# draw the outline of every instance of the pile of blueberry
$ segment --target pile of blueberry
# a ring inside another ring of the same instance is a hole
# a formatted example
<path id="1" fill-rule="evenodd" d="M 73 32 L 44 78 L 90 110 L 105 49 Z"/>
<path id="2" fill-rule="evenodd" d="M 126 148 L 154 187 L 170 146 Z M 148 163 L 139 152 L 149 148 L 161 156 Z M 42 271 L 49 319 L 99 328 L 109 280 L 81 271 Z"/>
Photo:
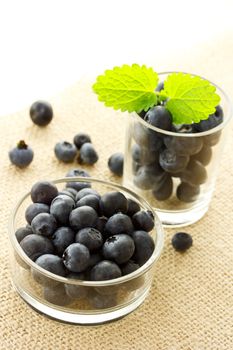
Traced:
<path id="1" fill-rule="evenodd" d="M 117 278 L 135 271 L 150 258 L 154 250 L 154 242 L 149 232 L 154 228 L 154 221 L 153 214 L 149 211 L 141 210 L 137 202 L 124 196 L 121 192 L 109 192 L 102 195 L 92 188 L 89 182 L 68 182 L 65 189 L 59 192 L 56 186 L 52 183 L 43 181 L 35 183 L 31 190 L 31 196 L 32 202 L 26 210 L 25 215 L 27 226 L 18 229 L 15 234 L 20 245 L 27 256 L 42 268 L 60 276 L 81 280 L 101 281 Z M 56 283 L 34 270 L 33 275 L 36 281 L 44 286 L 44 296 L 47 300 L 56 304 L 68 304 L 74 299 L 83 298 L 87 291 L 87 287 Z M 95 307 L 105 307 L 108 300 L 111 305 L 116 302 L 116 291 L 98 288 L 93 295 L 93 288 L 90 299 Z M 88 173 L 82 170 L 74 169 L 67 174 L 68 177 L 77 176 L 89 177 Z"/>
<path id="2" fill-rule="evenodd" d="M 77 155 L 78 157 L 78 162 L 81 164 L 85 164 L 92 165 L 98 161 L 98 155 L 92 144 L 91 139 L 89 135 L 85 133 L 78 133 L 78 134 L 74 136 L 73 143 L 70 143 L 66 141 L 58 142 L 55 146 L 54 150 L 56 158 L 59 160 L 66 163 L 73 162 Z"/>
<path id="3" fill-rule="evenodd" d="M 172 115 L 162 104 L 152 108 L 147 112 L 140 113 L 140 117 L 149 124 L 160 129 L 168 131 L 176 132 L 177 136 L 167 135 L 148 128 L 139 122 L 134 123 L 133 136 L 135 143 L 132 147 L 132 162 L 135 186 L 143 190 L 150 190 L 155 198 L 160 201 L 167 200 L 172 196 L 174 179 L 181 179 L 176 191 L 176 197 L 181 201 L 189 203 L 195 201 L 200 192 L 200 186 L 206 182 L 207 178 L 207 172 L 205 167 L 210 163 L 212 155 L 212 147 L 217 144 L 221 135 L 221 130 L 209 135 L 196 137 L 198 133 L 206 131 L 216 127 L 223 121 L 223 109 L 218 105 L 214 114 L 209 116 L 209 118 L 198 123 L 177 125 L 172 123 Z M 178 135 L 183 133 L 190 134 L 195 134 L 194 137 L 183 137 Z"/>

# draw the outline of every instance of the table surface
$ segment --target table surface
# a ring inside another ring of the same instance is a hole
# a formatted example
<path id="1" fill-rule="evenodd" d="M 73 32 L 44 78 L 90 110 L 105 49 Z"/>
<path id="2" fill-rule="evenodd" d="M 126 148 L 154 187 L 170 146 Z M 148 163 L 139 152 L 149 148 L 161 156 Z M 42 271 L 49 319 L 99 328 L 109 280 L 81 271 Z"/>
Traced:
<path id="1" fill-rule="evenodd" d="M 7 224 L 13 206 L 23 193 L 29 190 L 32 184 L 39 179 L 53 179 L 64 176 L 67 170 L 78 165 L 63 165 L 56 160 L 53 154 L 54 143 L 63 139 L 72 140 L 74 134 L 83 130 L 90 134 L 100 157 L 95 166 L 86 168 L 92 175 L 115 181 L 120 181 L 108 172 L 106 163 L 109 155 L 114 152 L 123 149 L 125 116 L 106 108 L 98 102 L 91 90 L 91 81 L 85 80 L 78 82 L 59 95 L 50 99 L 55 111 L 55 118 L 48 127 L 41 129 L 31 123 L 27 109 L 0 119 L 0 146 L 1 150 L 0 165 L 1 173 L 0 184 L 1 210 L 0 221 L 0 296 L 0 350 L 18 349 L 57 350 L 69 349 L 108 350 L 119 349 L 124 350 L 163 350 L 231 350 L 233 346 L 233 285 L 232 281 L 233 251 L 232 226 L 233 220 L 232 210 L 233 188 L 233 138 L 229 136 L 221 162 L 216 189 L 208 212 L 202 220 L 184 230 L 193 235 L 194 245 L 186 254 L 179 254 L 173 250 L 170 243 L 171 237 L 175 230 L 166 230 L 166 240 L 164 252 L 159 262 L 150 294 L 144 303 L 134 312 L 122 319 L 108 324 L 92 327 L 63 324 L 47 318 L 37 313 L 24 303 L 11 287 L 8 254 Z M 225 88 L 232 97 L 233 90 L 232 78 L 233 64 L 232 56 L 233 42 L 228 37 L 208 43 L 203 47 L 195 48 L 192 54 L 174 59 L 172 68 L 202 74 Z M 7 151 L 22 137 L 32 146 L 35 152 L 35 158 L 30 167 L 24 170 L 17 169 L 9 163 Z M 233 130 L 231 123 L 230 135 Z"/>

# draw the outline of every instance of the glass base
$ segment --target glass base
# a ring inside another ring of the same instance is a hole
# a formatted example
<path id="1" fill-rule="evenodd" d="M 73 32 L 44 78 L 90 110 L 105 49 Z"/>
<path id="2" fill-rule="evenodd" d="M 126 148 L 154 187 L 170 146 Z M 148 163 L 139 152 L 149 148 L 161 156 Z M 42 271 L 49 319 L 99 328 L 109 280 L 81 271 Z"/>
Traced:
<path id="1" fill-rule="evenodd" d="M 196 222 L 202 218 L 206 213 L 208 210 L 208 205 L 207 207 L 205 203 L 205 206 L 199 206 L 191 209 L 183 210 L 179 210 L 165 211 L 160 209 L 154 208 L 156 212 L 164 227 L 171 228 L 182 227 L 190 225 Z"/>
<path id="2" fill-rule="evenodd" d="M 88 325 L 92 325 L 104 323 L 121 318 L 126 315 L 133 311 L 143 303 L 149 292 L 150 287 L 147 288 L 142 295 L 132 302 L 128 304 L 121 307 L 120 306 L 106 310 L 99 310 L 98 312 L 94 311 L 94 312 L 91 311 L 83 313 L 79 313 L 70 311 L 63 311 L 45 304 L 39 301 L 34 298 L 19 286 L 12 281 L 12 284 L 17 293 L 21 296 L 24 301 L 37 311 L 50 317 L 57 320 L 69 323 L 75 324 Z"/>

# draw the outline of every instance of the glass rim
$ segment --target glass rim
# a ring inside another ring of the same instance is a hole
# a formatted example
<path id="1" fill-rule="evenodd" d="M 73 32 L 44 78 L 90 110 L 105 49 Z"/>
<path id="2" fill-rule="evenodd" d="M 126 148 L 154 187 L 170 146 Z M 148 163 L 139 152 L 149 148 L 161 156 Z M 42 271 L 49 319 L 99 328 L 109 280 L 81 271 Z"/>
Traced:
<path id="1" fill-rule="evenodd" d="M 160 77 L 166 74 L 166 75 L 174 73 L 178 73 L 189 74 L 193 76 L 196 76 L 211 83 L 216 89 L 220 91 L 226 101 L 228 107 L 229 107 L 225 117 L 224 118 L 223 122 L 216 127 L 209 130 L 203 132 L 193 133 L 178 133 L 171 131 L 164 130 L 151 125 L 145 121 L 135 112 L 128 113 L 131 115 L 136 119 L 142 124 L 148 128 L 159 133 L 164 134 L 169 136 L 182 137 L 188 138 L 191 137 L 200 137 L 210 135 L 219 131 L 223 129 L 226 125 L 231 120 L 233 113 L 232 101 L 231 100 L 224 90 L 214 83 L 208 79 L 196 74 L 186 72 L 174 71 L 166 71 L 158 73 L 159 78 Z"/>
<path id="2" fill-rule="evenodd" d="M 56 184 L 71 182 L 87 182 L 91 183 L 94 182 L 123 191 L 135 199 L 145 208 L 153 212 L 155 224 L 153 230 L 156 230 L 156 236 L 154 240 L 155 244 L 155 248 L 152 255 L 145 264 L 135 271 L 127 275 L 114 279 L 103 281 L 86 281 L 63 277 L 52 273 L 40 267 L 25 254 L 15 236 L 15 220 L 20 207 L 26 199 L 30 197 L 30 191 L 23 195 L 17 202 L 11 213 L 9 221 L 9 236 L 11 244 L 14 250 L 29 267 L 34 269 L 43 275 L 58 282 L 75 285 L 94 287 L 103 287 L 117 285 L 134 279 L 142 275 L 147 271 L 151 269 L 154 264 L 159 258 L 162 252 L 164 244 L 164 231 L 161 223 L 155 211 L 144 198 L 138 195 L 129 189 L 123 186 L 110 181 L 103 180 L 92 177 L 67 177 L 49 181 Z"/>

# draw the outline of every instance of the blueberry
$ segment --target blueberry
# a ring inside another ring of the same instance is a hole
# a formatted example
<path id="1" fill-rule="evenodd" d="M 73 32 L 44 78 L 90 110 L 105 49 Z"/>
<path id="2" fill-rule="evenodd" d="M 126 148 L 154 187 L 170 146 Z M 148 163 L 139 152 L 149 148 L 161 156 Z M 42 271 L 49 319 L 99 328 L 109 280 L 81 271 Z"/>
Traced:
<path id="1" fill-rule="evenodd" d="M 152 130 L 149 130 L 146 126 L 142 125 L 139 123 L 135 123 L 133 129 L 133 137 L 137 144 L 138 144 L 143 147 L 150 149 L 151 151 L 155 151 L 161 148 L 163 142 L 161 138 L 161 134 Z"/>
<path id="2" fill-rule="evenodd" d="M 53 215 L 46 213 L 40 213 L 33 219 L 31 225 L 33 232 L 33 233 L 44 236 L 50 236 L 53 234 L 57 227 L 57 223 L 56 220 Z"/>
<path id="3" fill-rule="evenodd" d="M 135 246 L 135 251 L 133 256 L 133 260 L 141 266 L 146 263 L 146 261 L 150 258 L 153 253 L 155 246 L 154 242 L 151 236 L 145 231 L 139 230 L 133 232 L 132 236 Z"/>
<path id="4" fill-rule="evenodd" d="M 30 146 L 29 146 L 22 140 L 18 142 L 17 146 L 9 151 L 9 158 L 12 164 L 13 164 L 21 168 L 27 167 L 32 161 L 33 159 L 34 153 Z"/>
<path id="5" fill-rule="evenodd" d="M 136 230 L 143 230 L 148 232 L 152 230 L 154 226 L 154 219 L 153 214 L 152 212 L 147 210 L 148 211 L 140 211 L 133 215 L 132 220 L 134 226 Z"/>
<path id="6" fill-rule="evenodd" d="M 174 150 L 170 149 L 164 149 L 160 154 L 159 158 L 159 162 L 162 168 L 166 171 L 175 173 L 184 170 L 187 165 L 189 161 L 189 156 L 181 155 L 177 154 Z"/>
<path id="7" fill-rule="evenodd" d="M 164 89 L 164 82 L 162 81 L 160 82 L 159 82 L 155 90 L 156 91 L 160 91 Z"/>
<path id="8" fill-rule="evenodd" d="M 164 180 L 161 184 L 159 188 L 152 191 L 154 197 L 159 201 L 163 201 L 168 199 L 171 197 L 173 190 L 173 181 L 171 177 L 172 176 L 167 175 Z"/>
<path id="9" fill-rule="evenodd" d="M 209 116 L 208 119 L 202 120 L 198 123 L 194 123 L 194 127 L 198 132 L 202 132 L 207 131 L 213 128 L 214 128 L 223 122 L 223 111 L 221 107 L 222 106 L 217 106 L 216 109 L 215 113 Z"/>
<path id="10" fill-rule="evenodd" d="M 207 178 L 207 172 L 204 166 L 198 161 L 194 159 L 191 159 L 186 169 L 182 172 L 181 177 L 181 181 L 186 182 L 187 182 L 192 185 L 200 185 L 206 182 Z"/>
<path id="11" fill-rule="evenodd" d="M 91 195 L 89 194 L 97 196 L 99 199 L 100 197 L 99 193 L 95 190 L 91 188 L 84 188 L 82 189 L 77 193 L 76 197 L 76 201 L 78 201 L 87 195 Z"/>
<path id="12" fill-rule="evenodd" d="M 54 252 L 54 248 L 50 240 L 46 237 L 35 234 L 31 234 L 23 238 L 23 239 L 20 243 L 21 248 L 22 248 L 25 253 L 30 259 L 34 261 L 40 256 L 44 254 L 51 254 Z"/>
<path id="13" fill-rule="evenodd" d="M 102 252 L 104 257 L 108 260 L 112 260 L 116 262 L 118 264 L 122 264 L 128 261 L 132 256 L 134 252 L 135 248 L 133 239 L 128 235 L 126 234 L 118 234 L 110 237 L 106 240 L 103 246 Z"/>
<path id="14" fill-rule="evenodd" d="M 98 216 L 96 212 L 93 208 L 87 206 L 83 206 L 78 208 L 77 208 L 72 211 L 69 219 L 71 227 L 76 230 L 79 230 L 86 227 L 95 227 L 97 223 L 98 219 Z"/>
<path id="15" fill-rule="evenodd" d="M 122 276 L 123 274 L 123 276 L 131 273 L 135 271 L 140 268 L 140 265 L 131 260 L 129 260 L 129 261 L 121 266 Z"/>
<path id="16" fill-rule="evenodd" d="M 76 243 L 80 243 L 86 246 L 89 250 L 91 252 L 95 251 L 102 247 L 103 243 L 103 239 L 102 235 L 99 231 L 95 229 L 90 227 L 86 227 L 78 231 L 77 235 L 76 233 L 75 241 Z"/>
<path id="17" fill-rule="evenodd" d="M 73 196 L 71 197 L 75 199 L 76 199 L 77 193 L 78 193 L 75 189 L 71 188 L 66 188 L 64 189 L 58 193 L 61 194 L 65 194 Z"/>
<path id="18" fill-rule="evenodd" d="M 36 259 L 35 263 L 41 267 L 42 268 L 54 274 L 65 277 L 66 275 L 66 271 L 61 258 L 55 255 L 51 254 L 44 254 L 42 255 Z"/>
<path id="19" fill-rule="evenodd" d="M 198 161 L 204 165 L 204 166 L 208 165 L 211 159 L 212 155 L 212 151 L 211 147 L 204 145 L 199 153 L 193 155 L 191 159 L 194 159 Z"/>
<path id="20" fill-rule="evenodd" d="M 128 209 L 126 214 L 129 216 L 133 216 L 136 212 L 140 211 L 140 206 L 137 202 L 130 198 L 126 199 L 128 200 Z"/>
<path id="21" fill-rule="evenodd" d="M 103 258 L 101 254 L 99 253 L 101 252 L 96 252 L 98 253 L 94 253 L 90 254 L 89 265 L 90 269 L 91 268 L 99 262 L 103 260 Z"/>
<path id="22" fill-rule="evenodd" d="M 110 170 L 114 174 L 118 176 L 122 176 L 123 174 L 124 157 L 122 153 L 121 152 L 117 152 L 117 153 L 112 154 L 108 160 L 108 166 Z"/>
<path id="23" fill-rule="evenodd" d="M 202 137 L 178 137 L 168 136 L 164 138 L 164 142 L 167 148 L 174 151 L 176 153 L 180 155 L 188 155 L 186 156 L 192 155 L 198 153 L 201 149 L 203 145 L 203 142 Z"/>
<path id="24" fill-rule="evenodd" d="M 115 214 L 109 218 L 105 226 L 105 236 L 110 236 L 123 233 L 128 234 L 132 233 L 134 229 L 132 222 L 129 216 L 126 215 L 121 213 L 117 213 Z"/>
<path id="25" fill-rule="evenodd" d="M 77 154 L 77 150 L 76 146 L 68 142 L 64 141 L 63 141 L 56 144 L 54 150 L 56 156 L 58 160 L 62 161 L 66 163 L 73 162 L 74 159 Z"/>
<path id="26" fill-rule="evenodd" d="M 156 163 L 151 165 L 147 165 L 140 167 L 135 176 L 133 181 L 135 185 L 139 188 L 143 190 L 148 190 L 152 188 L 153 188 L 154 184 L 155 183 L 161 179 L 164 175 L 164 171 L 159 164 Z"/>
<path id="27" fill-rule="evenodd" d="M 20 227 L 15 233 L 16 238 L 19 243 L 27 236 L 33 233 L 32 229 L 30 228 L 32 227 Z"/>
<path id="28" fill-rule="evenodd" d="M 30 109 L 30 116 L 32 120 L 36 125 L 40 126 L 44 126 L 48 125 L 51 121 L 53 117 L 53 111 L 52 107 L 48 102 L 44 101 L 37 101 L 33 103 Z"/>
<path id="29" fill-rule="evenodd" d="M 120 277 L 121 277 L 121 271 L 118 265 L 115 263 L 111 261 L 106 260 L 102 260 L 102 261 L 98 263 L 92 268 L 91 273 L 91 280 L 96 281 L 108 280 L 113 279 Z"/>
<path id="30" fill-rule="evenodd" d="M 67 182 L 66 187 L 68 188 L 72 188 L 78 191 L 85 188 L 89 188 L 91 187 L 91 183 L 87 182 L 80 182 L 77 181 L 73 182 Z M 66 175 L 66 177 L 90 177 L 89 173 L 87 171 L 80 169 L 71 169 Z"/>
<path id="31" fill-rule="evenodd" d="M 65 284 L 65 289 L 66 293 L 70 298 L 79 300 L 84 298 L 87 296 L 89 288 L 84 286 L 71 284 Z M 85 276 L 84 273 L 71 273 L 66 277 L 68 278 L 78 280 L 85 280 Z"/>
<path id="32" fill-rule="evenodd" d="M 188 183 L 182 182 L 181 183 L 177 188 L 176 194 L 178 199 L 181 201 L 189 203 L 195 201 L 197 198 L 200 192 L 200 186 L 194 186 Z"/>
<path id="33" fill-rule="evenodd" d="M 70 244 L 74 243 L 75 238 L 75 234 L 73 230 L 69 227 L 65 227 L 61 226 L 63 227 L 59 227 L 54 233 L 52 237 L 52 242 L 55 248 L 57 254 L 60 256 L 64 253 L 64 251 Z"/>
<path id="34" fill-rule="evenodd" d="M 128 202 L 126 197 L 120 192 L 114 191 L 116 192 L 109 192 L 103 195 L 100 200 L 100 208 L 102 212 L 102 213 L 105 217 L 109 217 L 118 212 L 126 213 L 128 209 Z"/>
<path id="35" fill-rule="evenodd" d="M 211 147 L 216 145 L 219 141 L 221 136 L 221 130 L 219 131 L 214 133 L 203 137 L 204 144 L 208 146 L 212 146 Z"/>
<path id="36" fill-rule="evenodd" d="M 31 224 L 32 221 L 35 216 L 41 213 L 49 213 L 50 211 L 50 209 L 48 205 L 43 203 L 31 203 L 26 210 L 25 215 L 25 217 L 28 223 Z"/>
<path id="37" fill-rule="evenodd" d="M 150 109 L 149 109 L 144 118 L 145 121 L 155 127 L 165 130 L 171 130 L 172 126 L 172 116 L 171 114 L 165 107 L 161 106 L 156 106 Z"/>
<path id="38" fill-rule="evenodd" d="M 34 203 L 39 203 L 50 204 L 54 198 L 58 195 L 58 191 L 56 186 L 53 184 L 49 182 L 45 181 L 41 181 L 34 184 L 31 190 L 31 198 Z"/>
<path id="39" fill-rule="evenodd" d="M 137 144 L 134 144 L 132 148 L 132 157 L 135 162 L 141 165 L 148 165 L 158 162 L 159 156 L 159 152 L 157 151 L 149 152 L 147 148 L 141 147 Z"/>
<path id="40" fill-rule="evenodd" d="M 96 229 L 102 233 L 103 233 L 105 229 L 105 225 L 106 225 L 108 219 L 105 217 L 99 217 L 97 221 L 96 228 Z"/>
<path id="41" fill-rule="evenodd" d="M 106 295 L 102 295 L 97 292 L 94 295 L 93 291 L 89 297 L 90 302 L 92 306 L 93 307 L 97 309 L 104 309 L 113 307 L 117 305 L 117 302 L 115 294 Z M 107 288 L 106 286 L 105 288 Z"/>
<path id="42" fill-rule="evenodd" d="M 90 143 L 85 143 L 81 146 L 80 150 L 79 159 L 78 159 L 80 164 L 87 164 L 92 165 L 97 162 L 99 157 L 92 144 Z"/>
<path id="43" fill-rule="evenodd" d="M 53 305 L 65 306 L 71 303 L 72 300 L 70 298 L 66 293 L 65 288 L 63 284 L 57 284 L 57 285 L 50 287 L 52 286 L 46 286 L 44 289 L 44 299 L 46 300 L 50 303 L 55 304 Z"/>
<path id="44" fill-rule="evenodd" d="M 76 206 L 77 207 L 87 206 L 91 207 L 97 212 L 99 212 L 99 198 L 95 195 L 90 194 L 85 196 L 84 197 L 77 201 Z"/>
<path id="45" fill-rule="evenodd" d="M 58 195 L 58 196 L 54 198 L 51 204 L 50 208 L 50 212 L 55 218 L 59 223 L 64 225 L 68 223 L 69 221 L 69 217 L 71 212 L 74 208 L 75 207 L 75 203 L 74 199 L 67 195 Z"/>
<path id="46" fill-rule="evenodd" d="M 80 149 L 81 148 L 83 144 L 87 143 L 91 143 L 91 139 L 89 135 L 85 133 L 79 133 L 74 136 L 73 142 L 77 148 L 78 149 Z"/>
<path id="47" fill-rule="evenodd" d="M 177 232 L 172 238 L 172 245 L 175 249 L 175 250 L 183 252 L 190 248 L 191 247 L 193 242 L 192 237 L 190 234 L 183 232 Z"/>
<path id="48" fill-rule="evenodd" d="M 78 243 L 74 243 L 70 245 L 69 245 L 63 254 L 63 262 L 67 269 L 72 272 L 82 272 L 86 270 L 89 265 L 90 255 L 90 253 L 88 249 L 85 245 Z"/>

